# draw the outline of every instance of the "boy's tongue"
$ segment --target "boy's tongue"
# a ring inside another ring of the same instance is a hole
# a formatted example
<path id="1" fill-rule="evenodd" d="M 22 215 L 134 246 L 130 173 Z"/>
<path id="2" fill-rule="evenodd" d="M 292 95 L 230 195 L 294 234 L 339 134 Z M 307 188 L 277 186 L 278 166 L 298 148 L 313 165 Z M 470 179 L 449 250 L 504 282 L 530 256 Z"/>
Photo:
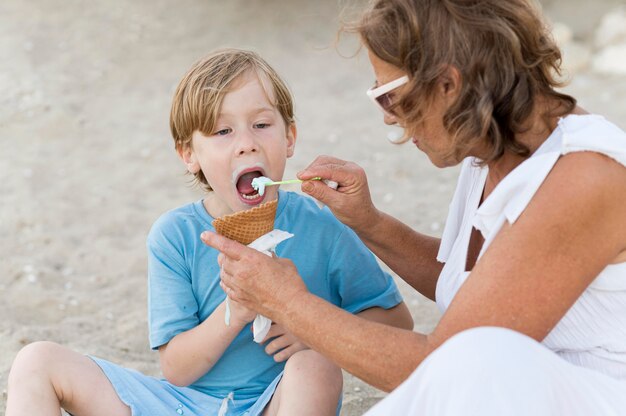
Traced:
<path id="1" fill-rule="evenodd" d="M 252 179 L 262 176 L 261 172 L 257 171 L 253 171 L 255 172 L 250 172 L 246 173 L 240 177 L 236 185 L 238 191 L 242 194 L 246 194 L 246 195 L 258 192 L 252 187 Z"/>

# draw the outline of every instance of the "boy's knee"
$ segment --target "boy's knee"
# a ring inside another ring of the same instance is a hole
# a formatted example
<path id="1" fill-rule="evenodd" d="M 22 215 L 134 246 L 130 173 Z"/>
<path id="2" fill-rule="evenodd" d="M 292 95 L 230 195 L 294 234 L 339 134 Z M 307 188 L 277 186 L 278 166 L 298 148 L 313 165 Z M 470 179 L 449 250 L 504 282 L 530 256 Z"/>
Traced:
<path id="1" fill-rule="evenodd" d="M 24 375 L 31 375 L 41 374 L 47 371 L 47 369 L 55 360 L 62 347 L 55 343 L 47 341 L 39 341 L 27 345 L 20 350 L 14 359 L 9 376 L 9 383 L 15 382 Z"/>
<path id="2" fill-rule="evenodd" d="M 343 375 L 340 368 L 324 356 L 313 350 L 308 349 L 299 351 L 291 356 L 287 361 L 285 368 L 285 375 L 296 373 L 303 376 L 312 381 L 318 380 L 330 386 L 335 386 L 340 390 L 343 386 Z"/>

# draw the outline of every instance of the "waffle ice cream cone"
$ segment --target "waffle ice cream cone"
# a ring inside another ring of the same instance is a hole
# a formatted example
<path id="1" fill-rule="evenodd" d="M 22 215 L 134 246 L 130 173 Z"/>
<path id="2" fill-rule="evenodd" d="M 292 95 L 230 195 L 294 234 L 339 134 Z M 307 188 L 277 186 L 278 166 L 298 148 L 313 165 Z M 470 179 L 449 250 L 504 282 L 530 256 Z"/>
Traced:
<path id="1" fill-rule="evenodd" d="M 238 212 L 215 219 L 212 223 L 217 233 L 246 245 L 267 233 L 273 230 L 278 200 L 274 200 L 247 210 Z"/>

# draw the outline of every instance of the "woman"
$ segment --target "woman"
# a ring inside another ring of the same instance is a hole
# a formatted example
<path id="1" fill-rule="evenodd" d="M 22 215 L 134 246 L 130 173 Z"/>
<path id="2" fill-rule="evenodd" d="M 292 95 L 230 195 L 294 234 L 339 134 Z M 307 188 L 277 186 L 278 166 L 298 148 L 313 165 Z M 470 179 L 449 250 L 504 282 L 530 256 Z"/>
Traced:
<path id="1" fill-rule="evenodd" d="M 407 137 L 439 167 L 463 164 L 442 239 L 422 235 L 373 207 L 364 171 L 355 164 L 321 156 L 298 176 L 302 179 L 320 176 L 340 183 L 336 192 L 316 181 L 305 182 L 301 189 L 330 207 L 337 217 L 352 228 L 381 260 L 421 293 L 436 301 L 444 314 L 432 334 L 421 334 L 373 323 L 351 316 L 309 294 L 289 260 L 267 258 L 224 238 L 207 232 L 203 241 L 221 251 L 222 284 L 230 297 L 284 325 L 301 340 L 370 384 L 393 393 L 367 413 L 373 415 L 406 414 L 626 414 L 626 162 L 626 134 L 600 116 L 587 114 L 571 96 L 556 92 L 560 55 L 532 4 L 522 0 L 375 0 L 354 28 L 367 48 L 378 86 L 367 93 L 383 108 L 385 123 L 403 126 Z"/>

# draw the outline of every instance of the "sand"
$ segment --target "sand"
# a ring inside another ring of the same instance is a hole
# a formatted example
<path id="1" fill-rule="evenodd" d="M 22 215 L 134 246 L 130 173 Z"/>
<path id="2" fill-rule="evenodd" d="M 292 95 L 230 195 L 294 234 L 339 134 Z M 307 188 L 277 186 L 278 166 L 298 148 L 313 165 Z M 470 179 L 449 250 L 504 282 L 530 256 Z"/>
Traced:
<path id="1" fill-rule="evenodd" d="M 409 144 L 400 148 L 386 143 L 387 127 L 364 93 L 374 80 L 363 53 L 354 59 L 343 58 L 333 46 L 340 7 L 336 1 L 233 0 L 226 2 L 195 0 L 115 0 L 95 2 L 71 0 L 4 0 L 0 5 L 0 273 L 0 414 L 4 414 L 7 375 L 13 358 L 22 346 L 37 340 L 51 340 L 156 376 L 159 372 L 156 354 L 148 349 L 146 315 L 146 235 L 153 221 L 164 211 L 201 198 L 202 192 L 192 186 L 173 150 L 168 128 L 169 106 L 175 85 L 191 63 L 216 47 L 232 46 L 256 49 L 285 77 L 295 94 L 299 133 L 295 156 L 288 162 L 287 179 L 321 153 L 354 160 L 367 169 L 375 204 L 422 232 L 440 236 L 459 168 L 439 170 L 430 165 L 426 157 Z M 566 90 L 576 95 L 583 105 L 626 128 L 626 76 L 593 73 L 587 61 Z M 623 1 L 584 2 L 578 1 L 545 1 L 546 11 L 553 19 L 569 25 L 577 41 L 588 46 L 602 15 Z M 360 415 L 385 394 L 346 374 L 343 416 Z M 419 331 L 430 331 L 439 319 L 437 307 L 399 282 Z M 354 53 L 354 39 L 340 42 L 341 55 Z"/>

